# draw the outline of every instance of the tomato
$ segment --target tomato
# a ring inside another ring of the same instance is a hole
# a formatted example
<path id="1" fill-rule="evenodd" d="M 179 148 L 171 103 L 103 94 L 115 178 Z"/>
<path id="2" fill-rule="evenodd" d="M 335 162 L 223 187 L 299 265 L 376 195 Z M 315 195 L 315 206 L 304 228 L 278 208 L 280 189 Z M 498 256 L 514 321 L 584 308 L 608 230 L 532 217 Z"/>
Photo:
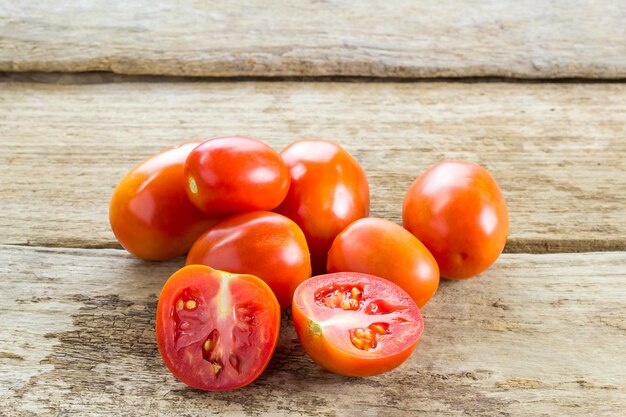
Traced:
<path id="1" fill-rule="evenodd" d="M 214 216 L 222 216 L 245 211 L 274 209 L 284 200 L 289 187 L 289 171 L 279 154 L 263 142 L 248 137 L 222 137 L 208 140 L 199 145 L 188 156 L 184 171 L 186 188 L 189 197 L 194 204 L 204 212 Z"/>
<path id="2" fill-rule="evenodd" d="M 439 282 L 439 269 L 433 256 L 423 244 L 414 236 L 402 227 L 390 221 L 378 218 L 363 218 L 352 223 L 336 237 L 328 253 L 327 268 L 328 272 L 359 272 L 374 275 L 394 282 L 410 295 L 418 306 L 422 308 L 436 292 Z"/>
<path id="3" fill-rule="evenodd" d="M 304 282 L 296 289 L 292 307 L 293 322 L 300 342 L 306 353 L 319 365 L 335 373 L 350 376 L 369 376 L 388 371 L 398 366 L 408 358 L 414 350 L 423 331 L 423 320 L 417 306 L 409 295 L 392 282 L 375 276 L 354 272 L 352 273 L 337 273 L 316 276 Z"/>
<path id="4" fill-rule="evenodd" d="M 509 221 L 505 200 L 496 182 L 487 170 L 473 163 L 449 161 L 435 165 L 415 180 L 408 190 L 404 201 L 403 212 L 403 226 L 416 236 L 430 251 L 437 261 L 442 276 L 451 279 L 464 279 L 477 275 L 494 263 L 501 253 L 505 245 L 509 228 Z"/>
<path id="5" fill-rule="evenodd" d="M 164 285 L 159 298 L 156 320 L 156 333 L 158 348 L 166 366 L 179 380 L 192 387 L 205 390 L 216 391 L 238 388 L 251 383 L 261 374 L 269 362 L 278 340 L 281 311 L 278 302 L 269 287 L 261 280 L 251 275 L 232 274 L 201 265 L 185 266 L 173 274 Z"/>
<path id="6" fill-rule="evenodd" d="M 304 234 L 293 221 L 279 214 L 262 211 L 256 211 L 234 215 L 222 221 L 200 236 L 189 252 L 186 264 L 202 264 L 233 273 L 244 273 L 254 275 L 264 280 L 274 292 L 282 308 L 290 306 L 295 288 L 303 281 L 311 276 L 310 256 Z"/>
<path id="7" fill-rule="evenodd" d="M 286 198 L 276 211 L 294 220 L 304 232 L 311 252 L 311 258 L 314 275 L 325 272 L 327 253 L 336 235 L 352 222 L 369 214 L 369 191 L 367 179 L 363 170 L 355 159 L 336 143 L 320 140 L 302 140 L 291 144 L 282 151 L 281 155 L 289 167 L 291 176 L 291 185 Z"/>
<path id="8" fill-rule="evenodd" d="M 147 260 L 164 260 L 184 255 L 199 235 L 209 227 L 216 223 L 217 219 L 208 216 L 197 209 L 188 199 L 185 191 L 183 171 L 185 160 L 198 143 L 187 143 L 164 151 L 144 161 L 129 172 L 121 181 L 114 191 L 110 204 L 109 217 L 112 230 L 121 245 L 132 254 Z"/>

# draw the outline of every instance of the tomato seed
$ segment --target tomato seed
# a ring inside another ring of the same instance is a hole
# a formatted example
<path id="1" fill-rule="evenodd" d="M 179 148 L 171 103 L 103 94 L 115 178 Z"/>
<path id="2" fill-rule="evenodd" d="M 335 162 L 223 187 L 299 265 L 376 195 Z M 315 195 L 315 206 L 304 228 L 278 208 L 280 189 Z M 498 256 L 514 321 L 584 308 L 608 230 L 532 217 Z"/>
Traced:
<path id="1" fill-rule="evenodd" d="M 204 350 L 208 352 L 209 351 L 210 351 L 213 345 L 213 341 L 209 339 L 210 340 L 206 340 L 203 346 Z"/>
<path id="2" fill-rule="evenodd" d="M 179 311 L 180 310 L 184 307 L 184 303 L 182 299 L 179 299 L 176 305 L 176 307 Z"/>
<path id="3" fill-rule="evenodd" d="M 214 373 L 217 377 L 221 373 L 222 367 L 218 362 L 212 362 L 211 365 Z"/>
<path id="4" fill-rule="evenodd" d="M 197 306 L 197 302 L 194 300 L 188 300 L 185 305 L 185 308 L 189 310 L 192 310 L 196 308 Z"/>

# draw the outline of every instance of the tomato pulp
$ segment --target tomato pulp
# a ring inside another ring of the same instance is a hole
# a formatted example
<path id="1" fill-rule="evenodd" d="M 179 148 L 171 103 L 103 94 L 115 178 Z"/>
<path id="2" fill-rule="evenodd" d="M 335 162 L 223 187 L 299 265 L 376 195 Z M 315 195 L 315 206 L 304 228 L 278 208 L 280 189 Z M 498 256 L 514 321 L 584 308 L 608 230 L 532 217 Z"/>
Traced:
<path id="1" fill-rule="evenodd" d="M 267 366 L 277 343 L 280 321 L 280 307 L 270 288 L 261 280 L 251 275 L 231 274 L 200 265 L 192 265 L 180 269 L 169 278 L 162 289 L 157 308 L 156 327 L 157 344 L 165 365 L 180 380 L 191 387 L 212 391 L 219 391 L 242 387 L 254 381 Z"/>
<path id="2" fill-rule="evenodd" d="M 451 279 L 465 279 L 476 275 L 488 268 L 500 255 L 506 243 L 509 227 L 508 213 L 504 198 L 496 182 L 487 170 L 473 163 L 450 161 L 435 165 L 415 180 L 408 190 L 403 205 L 403 226 L 416 236 L 430 251 L 437 261 L 442 276 Z"/>
<path id="3" fill-rule="evenodd" d="M 186 263 L 207 265 L 214 268 L 234 273 L 242 273 L 254 275 L 264 280 L 274 292 L 281 306 L 285 308 L 290 305 L 296 286 L 311 276 L 311 266 L 309 252 L 304 234 L 295 222 L 286 217 L 276 213 L 263 211 L 256 211 L 233 215 L 217 224 L 200 236 L 189 252 Z"/>
<path id="4" fill-rule="evenodd" d="M 206 215 L 196 208 L 187 197 L 183 172 L 185 160 L 189 154 L 199 143 L 186 143 L 166 150 L 149 158 L 134 168 L 120 181 L 113 194 L 110 205 L 109 217 L 112 230 L 121 245 L 128 251 L 136 256 L 148 260 L 165 260 L 186 254 L 199 235 L 219 220 Z"/>
<path id="5" fill-rule="evenodd" d="M 409 295 L 396 285 L 382 278 L 360 273 L 335 273 L 316 276 L 304 282 L 296 289 L 292 307 L 294 325 L 303 349 L 319 365 L 335 373 L 351 376 L 369 376 L 388 371 L 398 366 L 408 358 L 414 350 L 423 331 L 423 320 L 417 306 Z"/>
<path id="6" fill-rule="evenodd" d="M 271 210 L 277 207 L 286 196 L 289 186 L 289 170 L 277 152 L 263 142 L 247 137 L 223 137 L 208 140 L 199 145 L 188 155 L 184 170 L 186 190 L 190 199 L 199 209 L 213 216 L 225 216 L 233 213 L 256 210 Z"/>
<path id="7" fill-rule="evenodd" d="M 368 182 L 363 170 L 355 159 L 338 144 L 322 140 L 302 140 L 289 144 L 280 154 L 290 169 L 291 183 L 288 193 L 284 201 L 275 211 L 289 217 L 299 225 L 306 237 L 311 254 L 313 274 L 325 273 L 327 253 L 336 235 L 352 222 L 368 215 L 370 202 Z"/>
<path id="8" fill-rule="evenodd" d="M 353 222 L 336 237 L 328 253 L 327 269 L 329 273 L 336 272 L 359 272 L 374 275 L 391 281 L 398 285 L 411 296 L 418 306 L 422 308 L 436 292 L 439 282 L 439 269 L 433 256 L 423 244 L 413 235 L 402 227 L 388 220 L 377 218 L 364 218 Z"/>

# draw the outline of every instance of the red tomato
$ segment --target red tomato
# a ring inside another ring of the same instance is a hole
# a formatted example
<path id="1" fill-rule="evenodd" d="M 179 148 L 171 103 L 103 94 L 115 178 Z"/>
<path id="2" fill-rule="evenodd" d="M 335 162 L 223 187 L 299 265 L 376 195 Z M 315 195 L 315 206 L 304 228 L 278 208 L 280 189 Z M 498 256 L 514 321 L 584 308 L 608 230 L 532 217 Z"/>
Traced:
<path id="1" fill-rule="evenodd" d="M 158 348 L 166 366 L 176 377 L 189 386 L 203 390 L 216 391 L 238 388 L 251 383 L 260 375 L 269 362 L 278 340 L 281 311 L 278 302 L 269 287 L 261 280 L 253 276 L 232 274 L 199 265 L 192 265 L 183 268 L 174 273 L 164 285 L 159 298 L 156 321 L 156 333 Z"/>
<path id="2" fill-rule="evenodd" d="M 447 161 L 432 167 L 413 182 L 406 194 L 403 209 L 403 226 L 416 236 L 430 251 L 437 261 L 442 276 L 451 279 L 465 279 L 476 275 L 488 268 L 500 255 L 505 245 L 509 228 L 509 223 L 506 203 L 496 182 L 486 169 L 472 163 Z"/>
<path id="3" fill-rule="evenodd" d="M 183 169 L 186 158 L 199 143 L 188 143 L 164 151 L 144 161 L 129 172 L 121 181 L 114 191 L 110 204 L 109 217 L 112 230 L 121 245 L 132 254 L 147 260 L 165 260 L 185 254 L 199 235 L 218 221 L 199 211 L 188 199 L 185 191 Z"/>
<path id="4" fill-rule="evenodd" d="M 409 295 L 396 285 L 389 281 L 375 276 L 359 273 L 335 273 L 316 276 L 302 283 L 295 292 L 292 309 L 293 322 L 300 342 L 306 353 L 319 365 L 335 373 L 351 376 L 369 376 L 388 371 L 398 366 L 408 358 L 414 350 L 423 331 L 423 321 L 418 308 Z"/>
<path id="5" fill-rule="evenodd" d="M 394 282 L 410 295 L 418 306 L 422 308 L 436 292 L 439 281 L 439 269 L 434 258 L 425 246 L 414 236 L 402 227 L 390 221 L 378 218 L 366 218 L 358 220 L 351 224 L 335 238 L 328 254 L 327 269 L 329 273 L 336 272 L 359 272 L 374 275 Z"/>
<path id="6" fill-rule="evenodd" d="M 202 264 L 233 273 L 242 273 L 254 275 L 264 280 L 274 292 L 281 306 L 285 308 L 290 305 L 296 286 L 311 276 L 310 256 L 304 235 L 296 223 L 286 217 L 272 212 L 257 211 L 234 215 L 222 221 L 203 234 L 192 247 L 187 258 L 187 264 Z"/>
<path id="7" fill-rule="evenodd" d="M 186 190 L 191 201 L 204 212 L 214 216 L 222 216 L 245 211 L 274 209 L 284 200 L 289 187 L 289 171 L 279 154 L 263 142 L 248 137 L 223 137 L 208 140 L 202 143 L 191 152 L 185 165 Z"/>
<path id="8" fill-rule="evenodd" d="M 311 258 L 314 275 L 325 272 L 327 253 L 336 235 L 352 222 L 369 214 L 369 191 L 367 179 L 363 170 L 355 159 L 336 143 L 320 140 L 302 140 L 291 144 L 282 151 L 281 155 L 289 167 L 291 176 L 291 185 L 286 198 L 276 211 L 294 220 L 304 232 L 311 252 Z"/>

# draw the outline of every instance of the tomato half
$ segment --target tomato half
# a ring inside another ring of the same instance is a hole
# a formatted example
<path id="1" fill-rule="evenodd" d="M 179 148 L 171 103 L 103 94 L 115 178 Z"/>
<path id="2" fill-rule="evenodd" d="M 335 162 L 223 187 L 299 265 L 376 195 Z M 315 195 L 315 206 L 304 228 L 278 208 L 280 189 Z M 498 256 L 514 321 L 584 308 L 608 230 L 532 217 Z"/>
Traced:
<path id="1" fill-rule="evenodd" d="M 351 376 L 369 376 L 388 371 L 398 366 L 408 358 L 414 350 L 423 331 L 423 320 L 417 306 L 409 295 L 392 282 L 375 276 L 359 273 L 335 273 L 312 277 L 299 286 L 294 295 L 292 314 L 297 335 L 304 350 L 319 365 L 335 373 Z"/>
<path id="2" fill-rule="evenodd" d="M 205 213 L 216 216 L 223 216 L 239 212 L 257 210 L 271 210 L 277 207 L 286 196 L 289 186 L 289 171 L 279 154 L 266 144 L 253 138 L 241 137 L 222 137 L 208 140 L 199 145 L 190 153 L 185 166 L 186 190 L 192 202 Z"/>
<path id="3" fill-rule="evenodd" d="M 306 236 L 311 254 L 313 274 L 325 273 L 327 253 L 336 235 L 352 222 L 369 214 L 370 203 L 368 182 L 365 173 L 356 160 L 340 146 L 334 143 L 322 140 L 302 140 L 288 145 L 280 154 L 289 167 L 291 176 L 291 185 L 284 201 L 275 211 L 292 219 L 300 226 Z"/>
<path id="4" fill-rule="evenodd" d="M 185 266 L 173 274 L 164 285 L 159 298 L 156 321 L 157 344 L 165 365 L 176 377 L 189 386 L 203 390 L 218 391 L 242 387 L 254 381 L 262 372 L 269 362 L 278 340 L 281 311 L 278 302 L 270 289 L 262 280 L 250 275 L 231 274 L 201 265 Z"/>
<path id="5" fill-rule="evenodd" d="M 504 198 L 496 182 L 487 170 L 476 164 L 464 162 L 448 161 L 433 166 L 413 182 L 406 194 L 403 209 L 403 226 L 416 236 L 430 251 L 437 261 L 442 276 L 451 279 L 465 279 L 476 275 L 488 268 L 500 255 L 506 243 L 509 226 L 508 212 Z"/>
<path id="6" fill-rule="evenodd" d="M 433 256 L 419 240 L 404 228 L 388 220 L 377 218 L 364 218 L 353 222 L 336 237 L 328 253 L 327 269 L 329 273 L 336 272 L 360 272 L 373 275 L 390 280 L 399 286 L 411 296 L 420 309 L 427 303 L 436 292 L 439 282 L 439 269 Z"/>
<path id="7" fill-rule="evenodd" d="M 220 222 L 200 236 L 189 252 L 186 264 L 201 264 L 229 272 L 250 274 L 261 278 L 271 287 L 282 308 L 288 307 L 291 303 L 294 291 L 299 284 L 311 276 L 310 256 L 304 234 L 295 222 L 280 214 L 263 211 L 257 211 L 234 215 Z"/>
<path id="8" fill-rule="evenodd" d="M 198 143 L 188 143 L 171 148 L 151 157 L 135 167 L 123 178 L 115 189 L 110 204 L 109 217 L 112 230 L 121 245 L 132 254 L 147 260 L 164 260 L 184 255 L 199 235 L 219 220 L 203 213 L 194 206 L 187 197 L 183 172 L 185 160 Z"/>

